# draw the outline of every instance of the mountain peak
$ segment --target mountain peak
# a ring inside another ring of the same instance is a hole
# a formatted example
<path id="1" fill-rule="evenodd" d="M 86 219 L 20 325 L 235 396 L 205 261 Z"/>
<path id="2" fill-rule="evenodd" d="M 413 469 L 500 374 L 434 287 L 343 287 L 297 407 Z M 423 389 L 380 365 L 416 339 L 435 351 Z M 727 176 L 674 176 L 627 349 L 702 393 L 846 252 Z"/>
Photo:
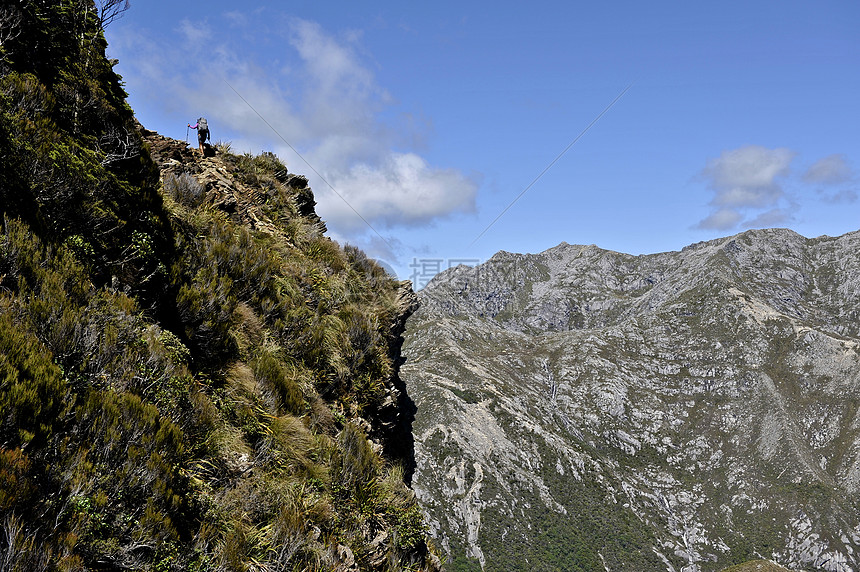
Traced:
<path id="1" fill-rule="evenodd" d="M 564 243 L 538 254 L 497 256 L 476 267 L 444 276 L 419 293 L 423 305 L 406 328 L 404 377 L 418 406 L 415 422 L 418 468 L 414 483 L 438 539 L 457 569 L 525 569 L 538 562 L 547 569 L 568 569 L 572 552 L 580 569 L 717 571 L 745 560 L 767 558 L 787 568 L 846 572 L 860 568 L 860 436 L 856 428 L 857 404 L 848 397 L 860 393 L 860 315 L 856 302 L 860 294 L 860 233 L 808 239 L 788 229 L 760 229 L 694 245 L 677 252 L 635 256 Z M 737 569 L 784 569 L 761 561 Z"/>
<path id="2" fill-rule="evenodd" d="M 439 275 L 420 294 L 429 307 L 443 303 L 446 312 L 457 315 L 477 314 L 494 317 L 499 325 L 519 331 L 545 332 L 612 323 L 652 314 L 661 306 L 683 297 L 686 292 L 708 288 L 717 283 L 744 291 L 757 291 L 767 303 L 784 312 L 825 324 L 836 321 L 845 306 L 810 299 L 803 294 L 811 289 L 831 291 L 835 288 L 854 287 L 858 270 L 854 257 L 847 264 L 838 260 L 833 248 L 844 253 L 859 241 L 856 232 L 837 238 L 808 239 L 788 229 L 749 230 L 733 236 L 692 245 L 680 251 L 636 256 L 605 250 L 593 245 L 581 246 L 564 243 L 537 254 L 499 253 L 481 265 Z M 834 279 L 843 278 L 847 283 L 841 287 Z M 816 264 L 820 265 L 816 273 L 810 272 Z"/>

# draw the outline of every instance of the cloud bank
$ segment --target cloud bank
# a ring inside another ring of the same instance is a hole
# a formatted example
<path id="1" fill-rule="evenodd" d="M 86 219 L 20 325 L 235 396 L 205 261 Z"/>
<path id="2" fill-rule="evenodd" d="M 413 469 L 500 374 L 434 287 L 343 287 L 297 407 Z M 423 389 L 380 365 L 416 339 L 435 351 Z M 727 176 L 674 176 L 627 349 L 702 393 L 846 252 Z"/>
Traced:
<path id="1" fill-rule="evenodd" d="M 238 18 L 228 13 L 219 20 L 200 23 L 181 22 L 169 37 L 152 37 L 142 33 L 113 40 L 112 46 L 120 52 L 121 70 L 135 93 L 145 92 L 149 101 L 161 101 L 165 112 L 181 112 L 191 117 L 207 115 L 216 140 L 219 129 L 240 135 L 232 139 L 233 150 L 274 150 L 291 170 L 309 175 L 321 214 L 335 235 L 351 242 L 371 244 L 370 237 L 378 242 L 377 232 L 410 225 L 430 225 L 442 218 L 474 211 L 479 178 L 452 168 L 435 166 L 412 149 L 402 149 L 403 142 L 423 139 L 415 124 L 390 124 L 380 118 L 395 104 L 393 97 L 379 84 L 361 56 L 360 36 L 335 37 L 316 23 L 263 11 Z M 220 32 L 213 42 L 216 28 Z"/>
<path id="2" fill-rule="evenodd" d="M 827 185 L 837 185 L 849 182 L 854 179 L 853 173 L 846 156 L 842 154 L 834 154 L 823 158 L 811 165 L 803 175 L 803 180 L 810 183 L 815 183 Z"/>

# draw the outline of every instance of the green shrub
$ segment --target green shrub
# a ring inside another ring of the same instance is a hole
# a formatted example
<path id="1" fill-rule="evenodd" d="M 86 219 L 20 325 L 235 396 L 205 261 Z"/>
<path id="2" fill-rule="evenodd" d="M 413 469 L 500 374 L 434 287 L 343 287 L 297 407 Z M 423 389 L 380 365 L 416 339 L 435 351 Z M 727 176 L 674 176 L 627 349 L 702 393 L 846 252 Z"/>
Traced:
<path id="1" fill-rule="evenodd" d="M 179 316 L 185 326 L 185 335 L 198 353 L 208 361 L 216 363 L 225 361 L 235 354 L 237 348 L 231 332 L 235 322 L 235 312 L 237 301 L 232 288 L 232 280 L 225 276 L 218 276 L 209 268 L 201 268 L 195 275 L 190 283 L 181 285 L 176 298 L 176 303 Z"/>
<path id="2" fill-rule="evenodd" d="M 304 246 L 305 253 L 313 260 L 322 263 L 329 272 L 339 272 L 345 269 L 345 258 L 343 252 L 338 244 L 329 238 L 321 235 L 314 235 L 309 237 Z"/>
<path id="3" fill-rule="evenodd" d="M 395 281 L 393 277 L 388 274 L 385 269 L 372 259 L 368 258 L 364 252 L 355 246 L 347 244 L 343 248 L 347 263 L 354 274 L 354 279 L 350 281 L 350 285 L 356 287 L 362 287 L 361 291 L 369 293 L 384 290 L 391 287 Z"/>
<path id="4" fill-rule="evenodd" d="M 426 524 L 422 513 L 417 503 L 405 509 L 398 511 L 396 515 L 396 529 L 397 533 L 396 540 L 396 545 L 399 550 L 410 550 L 419 547 L 424 541 L 428 532 L 428 528 Z"/>
<path id="5" fill-rule="evenodd" d="M 29 496 L 34 490 L 34 485 L 31 481 L 29 473 L 33 464 L 26 454 L 19 448 L 9 450 L 0 447 L 0 513 L 10 514 L 15 506 L 28 501 Z"/>
<path id="6" fill-rule="evenodd" d="M 23 330 L 6 315 L 0 315 L 0 448 L 14 449 L 23 445 L 31 445 L 35 448 L 44 446 L 58 424 L 68 399 L 68 390 L 62 378 L 60 368 L 55 365 L 50 354 L 39 341 L 28 332 Z"/>
<path id="7" fill-rule="evenodd" d="M 0 201 L 0 209 L 6 216 L 21 217 L 55 244 L 67 244 L 81 260 L 91 267 L 98 282 L 106 282 L 113 276 L 135 291 L 144 292 L 158 281 L 162 262 L 138 248 L 143 236 L 163 247 L 169 231 L 154 187 L 153 164 L 141 163 L 140 139 L 133 127 L 130 111 L 123 107 L 118 113 L 109 109 L 104 99 L 119 96 L 118 78 L 111 73 L 97 79 L 73 80 L 71 75 L 60 74 L 63 80 L 58 83 L 48 82 L 34 74 L 13 72 L 0 79 L 4 121 L 0 121 L 0 128 L 6 125 L 5 152 L 0 155 L 0 170 L 15 172 L 18 176 L 9 179 L 15 186 L 2 192 L 13 195 L 9 200 Z M 121 161 L 108 160 L 116 155 L 107 133 L 123 133 L 122 138 L 134 153 Z M 70 110 L 78 123 L 67 124 Z M 89 105 L 81 108 L 74 102 L 87 101 Z M 74 109 L 63 109 L 70 101 Z"/>
<path id="8" fill-rule="evenodd" d="M 108 532 L 98 535 L 123 538 L 133 533 L 162 541 L 179 538 L 178 524 L 184 525 L 188 518 L 187 481 L 179 470 L 185 455 L 185 443 L 180 429 L 168 420 L 161 417 L 155 407 L 130 394 L 121 394 L 110 391 L 93 391 L 78 409 L 77 418 L 84 442 L 88 444 L 87 461 L 95 468 L 89 475 L 90 481 L 83 490 L 91 498 L 102 494 L 107 500 L 101 517 Z"/>

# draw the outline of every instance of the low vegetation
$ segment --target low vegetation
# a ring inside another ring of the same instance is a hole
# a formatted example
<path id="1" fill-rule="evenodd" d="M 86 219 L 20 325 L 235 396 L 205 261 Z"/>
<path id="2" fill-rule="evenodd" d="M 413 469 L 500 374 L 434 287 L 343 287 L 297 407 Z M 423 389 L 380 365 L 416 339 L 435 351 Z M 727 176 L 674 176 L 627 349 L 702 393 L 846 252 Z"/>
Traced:
<path id="1" fill-rule="evenodd" d="M 251 230 L 208 204 L 202 187 L 191 174 L 168 176 L 163 182 L 136 127 L 118 78 L 104 56 L 103 20 L 92 1 L 18 2 L 0 10 L 14 25 L 0 44 L 0 458 L 0 570 L 136 569 L 141 570 L 431 570 L 437 567 L 425 541 L 425 525 L 412 493 L 404 484 L 403 460 L 384 456 L 367 435 L 396 375 L 390 344 L 399 284 L 357 249 L 340 246 L 324 236 L 322 224 L 302 211 L 295 190 L 279 182 L 287 170 L 271 153 L 256 157 L 221 154 L 241 183 L 255 188 L 276 230 L 267 233 Z"/>

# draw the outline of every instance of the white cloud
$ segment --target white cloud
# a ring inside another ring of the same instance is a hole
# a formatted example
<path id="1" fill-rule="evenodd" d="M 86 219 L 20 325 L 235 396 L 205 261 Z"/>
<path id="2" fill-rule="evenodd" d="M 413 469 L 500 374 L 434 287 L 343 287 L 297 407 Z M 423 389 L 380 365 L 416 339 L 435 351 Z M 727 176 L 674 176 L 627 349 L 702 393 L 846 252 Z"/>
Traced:
<path id="1" fill-rule="evenodd" d="M 340 195 L 363 216 L 386 228 L 407 224 L 425 224 L 453 212 L 473 212 L 475 208 L 475 196 L 476 182 L 454 169 L 439 169 L 430 167 L 424 159 L 413 153 L 389 153 L 381 164 L 373 165 L 362 163 L 354 165 L 345 173 L 336 175 L 330 182 Z M 320 204 L 326 211 L 346 220 L 349 209 L 340 198 L 325 195 L 320 197 Z M 352 226 L 358 227 L 361 221 L 355 221 Z"/>
<path id="2" fill-rule="evenodd" d="M 759 226 L 761 221 L 770 220 L 784 222 L 789 211 L 778 205 L 785 199 L 785 193 L 779 181 L 788 174 L 795 152 L 785 148 L 770 149 L 751 145 L 724 152 L 718 157 L 709 161 L 702 173 L 714 195 L 710 203 L 714 208 L 713 212 L 698 224 L 698 228 L 728 230 L 743 224 L 749 214 L 758 217 L 744 224 Z M 757 212 L 765 209 L 770 209 L 764 213 Z"/>
<path id="3" fill-rule="evenodd" d="M 856 190 L 852 189 L 843 189 L 832 193 L 828 193 L 822 190 L 817 191 L 821 196 L 822 201 L 829 204 L 852 204 L 858 200 L 858 194 Z"/>
<path id="4" fill-rule="evenodd" d="M 711 188 L 715 191 L 714 204 L 729 207 L 751 207 L 758 208 L 769 205 L 782 196 L 782 191 L 776 179 L 785 175 L 795 154 L 791 150 L 783 148 L 769 149 L 759 146 L 746 146 L 737 149 L 723 152 L 718 158 L 710 160 L 703 173 L 710 183 Z"/>
<path id="5" fill-rule="evenodd" d="M 804 182 L 818 186 L 816 190 L 822 202 L 834 205 L 855 203 L 858 199 L 858 193 L 856 187 L 856 176 L 846 156 L 842 154 L 834 154 L 823 158 L 811 165 L 804 174 L 802 178 Z"/>
<path id="6" fill-rule="evenodd" d="M 354 212 L 353 208 L 377 230 L 414 225 L 429 225 L 439 219 L 459 213 L 474 213 L 478 178 L 444 166 L 433 166 L 413 149 L 402 149 L 402 141 L 422 141 L 421 123 L 386 124 L 380 118 L 393 102 L 360 56 L 360 33 L 351 33 L 345 38 L 335 37 L 313 22 L 292 18 L 286 26 L 269 11 L 240 18 L 229 12 L 222 23 L 210 14 L 208 26 L 184 21 L 168 38 L 139 35 L 111 41 L 120 54 L 121 70 L 131 91 L 143 91 L 148 102 L 157 102 L 163 112 L 180 110 L 191 119 L 204 115 L 209 119 L 213 140 L 226 137 L 225 132 L 240 134 L 232 140 L 234 151 L 274 149 L 293 171 L 309 176 L 318 202 L 318 211 L 333 232 L 347 241 L 371 244 L 368 237 L 377 237 Z M 247 29 L 221 35 L 217 43 L 202 40 L 222 25 Z M 346 205 L 323 181 L 330 183 L 352 208 Z M 291 148 L 297 149 L 312 167 L 307 167 Z M 272 127 L 284 138 L 281 142 Z"/>
<path id="7" fill-rule="evenodd" d="M 827 185 L 836 185 L 852 181 L 854 179 L 854 175 L 845 155 L 841 154 L 834 154 L 823 158 L 812 165 L 803 175 L 803 180 L 810 183 L 815 183 Z"/>
<path id="8" fill-rule="evenodd" d="M 698 223 L 699 228 L 710 230 L 726 230 L 736 227 L 744 218 L 742 214 L 732 209 L 719 209 Z"/>
<path id="9" fill-rule="evenodd" d="M 205 45 L 206 42 L 211 39 L 212 34 L 209 25 L 203 22 L 195 22 L 185 19 L 180 22 L 179 29 L 185 39 L 187 46 L 198 49 Z"/>
<path id="10" fill-rule="evenodd" d="M 242 26 L 247 25 L 248 21 L 247 14 L 242 11 L 237 10 L 235 11 L 229 11 L 224 13 L 223 15 L 225 19 L 233 24 L 238 26 Z"/>
<path id="11" fill-rule="evenodd" d="M 793 211 L 787 208 L 774 208 L 758 214 L 753 220 L 744 222 L 744 227 L 749 228 L 765 228 L 782 226 L 794 220 Z"/>
<path id="12" fill-rule="evenodd" d="M 319 102 L 327 107 L 336 101 L 351 103 L 367 102 L 371 94 L 383 92 L 376 87 L 372 74 L 360 62 L 348 44 L 339 42 L 326 34 L 318 24 L 308 21 L 298 20 L 293 23 L 290 42 L 306 65 L 305 69 L 307 73 L 316 83 L 314 91 L 315 101 Z"/>

